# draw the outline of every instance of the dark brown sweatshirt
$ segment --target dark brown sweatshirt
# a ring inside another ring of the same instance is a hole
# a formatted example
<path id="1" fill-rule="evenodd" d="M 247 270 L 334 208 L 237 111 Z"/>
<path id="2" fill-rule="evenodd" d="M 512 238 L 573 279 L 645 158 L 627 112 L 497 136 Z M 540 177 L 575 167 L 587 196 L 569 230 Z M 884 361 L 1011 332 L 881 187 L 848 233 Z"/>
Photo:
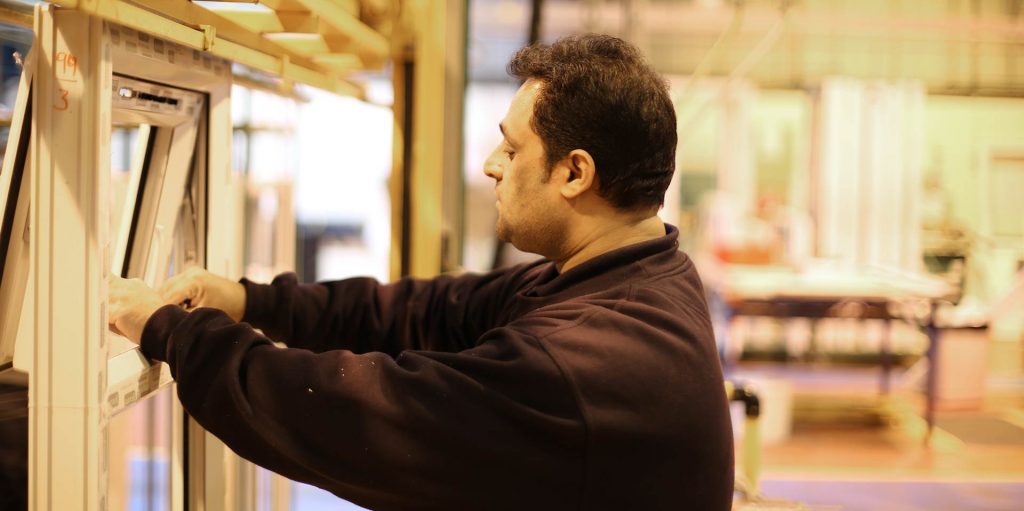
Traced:
<path id="1" fill-rule="evenodd" d="M 172 305 L 160 309 L 145 325 L 142 352 L 169 364 L 185 409 L 241 456 L 295 480 L 318 486 L 373 510 L 729 510 L 733 491 L 733 443 L 723 380 L 701 283 L 691 260 L 678 250 L 677 231 L 669 226 L 667 236 L 607 253 L 560 274 L 548 260 L 485 274 L 423 280 L 405 279 L 386 285 L 364 278 L 300 285 L 292 274 L 279 275 L 270 286 L 245 281 L 247 300 L 244 323 L 235 323 L 219 310 L 201 309 L 188 313 Z M 290 347 L 279 349 L 253 327 Z"/>

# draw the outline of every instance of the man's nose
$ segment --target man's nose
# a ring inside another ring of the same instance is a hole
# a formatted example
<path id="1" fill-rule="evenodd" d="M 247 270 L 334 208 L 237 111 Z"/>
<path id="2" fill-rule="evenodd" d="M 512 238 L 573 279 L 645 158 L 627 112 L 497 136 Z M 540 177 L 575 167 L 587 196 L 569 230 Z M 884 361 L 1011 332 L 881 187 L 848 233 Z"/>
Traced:
<path id="1" fill-rule="evenodd" d="M 503 167 L 503 163 L 500 158 L 500 150 L 495 149 L 484 162 L 483 171 L 489 177 L 498 181 L 502 180 Z"/>

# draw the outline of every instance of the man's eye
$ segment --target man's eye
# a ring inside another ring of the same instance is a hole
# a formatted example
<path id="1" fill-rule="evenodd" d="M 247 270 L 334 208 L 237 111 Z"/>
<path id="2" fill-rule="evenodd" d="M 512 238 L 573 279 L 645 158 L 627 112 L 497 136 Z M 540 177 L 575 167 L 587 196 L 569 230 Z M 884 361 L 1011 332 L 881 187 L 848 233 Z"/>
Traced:
<path id="1" fill-rule="evenodd" d="M 515 152 L 510 150 L 506 150 L 504 151 L 510 161 L 513 160 L 514 160 L 515 154 Z"/>

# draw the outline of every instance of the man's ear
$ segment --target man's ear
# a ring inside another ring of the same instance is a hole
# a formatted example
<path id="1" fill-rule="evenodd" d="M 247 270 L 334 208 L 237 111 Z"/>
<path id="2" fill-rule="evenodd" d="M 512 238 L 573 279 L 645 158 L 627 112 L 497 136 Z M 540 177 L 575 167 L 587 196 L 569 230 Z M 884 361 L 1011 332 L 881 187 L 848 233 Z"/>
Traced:
<path id="1" fill-rule="evenodd" d="M 586 151 L 581 149 L 576 149 L 569 152 L 562 162 L 564 168 L 562 169 L 564 182 L 560 186 L 560 193 L 567 199 L 575 199 L 591 188 L 596 188 L 596 168 L 593 157 Z"/>

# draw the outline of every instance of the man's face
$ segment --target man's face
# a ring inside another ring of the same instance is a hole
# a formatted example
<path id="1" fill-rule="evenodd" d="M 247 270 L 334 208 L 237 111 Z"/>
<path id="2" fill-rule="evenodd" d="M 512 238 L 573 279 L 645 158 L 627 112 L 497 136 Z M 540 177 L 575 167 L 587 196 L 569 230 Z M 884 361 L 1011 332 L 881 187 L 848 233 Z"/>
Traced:
<path id="1" fill-rule="evenodd" d="M 557 185 L 549 180 L 549 171 L 542 141 L 531 125 L 534 105 L 542 82 L 529 80 L 518 90 L 500 127 L 504 138 L 487 159 L 484 166 L 484 173 L 495 180 L 496 205 L 498 216 L 496 227 L 498 237 L 524 251 L 549 255 L 561 232 L 558 210 L 561 203 Z"/>

